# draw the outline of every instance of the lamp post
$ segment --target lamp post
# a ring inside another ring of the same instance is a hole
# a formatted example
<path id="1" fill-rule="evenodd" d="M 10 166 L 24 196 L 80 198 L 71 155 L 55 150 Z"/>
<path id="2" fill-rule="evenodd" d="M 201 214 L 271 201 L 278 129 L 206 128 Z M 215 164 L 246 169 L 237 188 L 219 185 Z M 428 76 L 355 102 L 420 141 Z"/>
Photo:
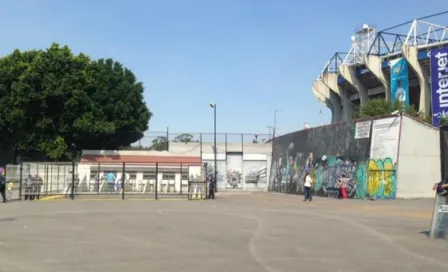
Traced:
<path id="1" fill-rule="evenodd" d="M 277 112 L 283 111 L 281 110 L 276 110 L 278 109 L 274 110 L 274 119 L 273 134 L 273 139 L 275 138 L 276 128 L 276 120 Z"/>
<path id="2" fill-rule="evenodd" d="M 215 192 L 218 192 L 217 185 L 217 156 L 216 137 L 216 103 L 211 103 L 210 106 L 214 111 L 214 181 L 213 179 L 214 184 Z"/>

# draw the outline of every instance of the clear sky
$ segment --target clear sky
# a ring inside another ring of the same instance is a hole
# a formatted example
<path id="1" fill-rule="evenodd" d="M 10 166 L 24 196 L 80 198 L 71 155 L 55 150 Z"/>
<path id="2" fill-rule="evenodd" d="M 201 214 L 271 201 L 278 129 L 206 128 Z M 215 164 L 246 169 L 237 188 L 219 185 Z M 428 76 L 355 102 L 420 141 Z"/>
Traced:
<path id="1" fill-rule="evenodd" d="M 268 133 L 268 126 L 273 126 L 274 109 L 280 109 L 277 120 L 278 132 L 282 134 L 303 128 L 304 122 L 308 121 L 312 126 L 320 124 L 319 110 L 323 108 L 322 119 L 324 123 L 330 122 L 330 112 L 316 100 L 312 93 L 312 81 L 316 79 L 327 61 L 335 51 L 348 51 L 350 47 L 350 37 L 355 29 L 366 23 L 375 25 L 380 29 L 419 17 L 438 12 L 448 8 L 447 0 L 377 0 L 373 1 L 337 0 L 304 1 L 294 0 L 72 0 L 2 0 L 1 5 L 1 54 L 7 54 L 16 49 L 46 48 L 53 42 L 71 46 L 74 52 L 83 52 L 94 58 L 112 57 L 131 69 L 145 86 L 145 99 L 154 115 L 150 122 L 150 130 L 156 131 L 165 130 L 168 125 L 171 131 L 182 132 L 213 132 L 213 111 L 208 105 L 211 101 L 218 104 L 218 132 Z"/>

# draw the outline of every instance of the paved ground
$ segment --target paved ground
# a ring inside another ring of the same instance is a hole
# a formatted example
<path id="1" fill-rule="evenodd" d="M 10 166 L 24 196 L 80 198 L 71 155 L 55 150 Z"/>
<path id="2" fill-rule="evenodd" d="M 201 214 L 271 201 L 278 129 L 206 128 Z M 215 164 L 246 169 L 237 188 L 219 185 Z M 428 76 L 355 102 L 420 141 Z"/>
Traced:
<path id="1" fill-rule="evenodd" d="M 141 199 L 124 201 L 118 200 L 61 200 L 8 203 L 0 206 L 0 271 L 10 272 L 93 271 L 97 272 L 124 271 L 134 272 L 163 271 L 229 271 L 233 272 L 254 271 L 429 271 L 448 271 L 448 241 L 432 241 L 423 233 L 429 229 L 433 204 L 432 200 L 363 201 L 359 200 L 342 201 L 334 199 L 316 198 L 310 203 L 301 202 L 301 197 L 276 194 L 220 194 L 215 201 L 146 201 Z"/>

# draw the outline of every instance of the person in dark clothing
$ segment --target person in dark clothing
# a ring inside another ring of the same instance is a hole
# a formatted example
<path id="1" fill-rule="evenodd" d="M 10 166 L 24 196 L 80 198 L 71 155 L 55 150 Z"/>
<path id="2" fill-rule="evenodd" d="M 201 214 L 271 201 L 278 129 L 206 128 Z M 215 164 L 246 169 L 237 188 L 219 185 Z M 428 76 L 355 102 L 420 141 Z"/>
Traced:
<path id="1" fill-rule="evenodd" d="M 215 188 L 215 182 L 213 181 L 211 181 L 209 187 L 209 199 L 214 199 L 215 197 L 214 198 Z"/>
<path id="2" fill-rule="evenodd" d="M 32 186 L 32 176 L 30 173 L 27 178 L 25 180 L 25 185 L 24 183 L 25 190 L 25 194 L 24 198 L 26 202 L 26 200 L 31 200 Z"/>
<path id="3" fill-rule="evenodd" d="M 448 196 L 448 183 L 445 183 L 444 185 L 443 181 L 440 181 L 440 182 L 433 185 L 433 190 L 437 192 L 440 196 Z"/>
<path id="4" fill-rule="evenodd" d="M 6 193 L 6 173 L 4 169 L 2 169 L 0 175 L 0 193 L 2 197 L 3 201 L 3 203 L 5 203 L 7 202 Z"/>
<path id="5" fill-rule="evenodd" d="M 43 179 L 38 175 L 36 175 L 35 180 L 36 184 L 35 185 L 36 189 L 35 190 L 35 198 L 39 200 L 40 198 L 40 196 L 43 184 Z"/>

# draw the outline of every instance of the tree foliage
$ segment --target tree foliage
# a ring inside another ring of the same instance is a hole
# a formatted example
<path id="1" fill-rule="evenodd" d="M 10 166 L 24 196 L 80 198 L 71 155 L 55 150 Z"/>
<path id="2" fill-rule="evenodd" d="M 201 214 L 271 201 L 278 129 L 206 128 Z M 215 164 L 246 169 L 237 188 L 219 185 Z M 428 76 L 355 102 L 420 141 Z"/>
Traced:
<path id="1" fill-rule="evenodd" d="M 390 102 L 385 100 L 385 99 L 378 98 L 376 99 L 371 99 L 369 100 L 360 107 L 359 116 L 362 117 L 370 117 L 389 114 L 393 111 L 392 106 Z"/>
<path id="2" fill-rule="evenodd" d="M 403 103 L 399 102 L 393 104 L 386 100 L 381 98 L 377 98 L 375 99 L 371 99 L 361 106 L 359 112 L 359 117 L 371 117 L 383 115 L 388 115 L 395 111 L 405 112 L 411 116 L 415 117 L 419 117 L 422 115 L 415 109 L 414 105 L 410 105 L 406 110 Z"/>
<path id="3" fill-rule="evenodd" d="M 167 137 L 161 136 L 159 136 L 152 140 L 152 144 L 150 148 L 150 150 L 161 151 L 168 150 L 168 141 Z"/>
<path id="4" fill-rule="evenodd" d="M 178 142 L 187 143 L 192 142 L 194 137 L 193 135 L 188 133 L 183 133 L 185 134 L 181 134 L 177 136 L 173 139 L 173 142 Z"/>
<path id="5" fill-rule="evenodd" d="M 151 114 L 143 99 L 144 87 L 130 70 L 125 68 L 118 62 L 108 59 L 92 60 L 84 54 L 74 55 L 67 46 L 61 47 L 54 43 L 50 48 L 43 50 L 36 50 L 21 52 L 17 50 L 0 60 L 0 149 L 4 149 L 43 153 L 47 158 L 55 160 L 68 158 L 75 150 L 88 149 L 117 149 L 123 146 L 127 146 L 143 137 L 143 133 L 147 130 Z"/>

